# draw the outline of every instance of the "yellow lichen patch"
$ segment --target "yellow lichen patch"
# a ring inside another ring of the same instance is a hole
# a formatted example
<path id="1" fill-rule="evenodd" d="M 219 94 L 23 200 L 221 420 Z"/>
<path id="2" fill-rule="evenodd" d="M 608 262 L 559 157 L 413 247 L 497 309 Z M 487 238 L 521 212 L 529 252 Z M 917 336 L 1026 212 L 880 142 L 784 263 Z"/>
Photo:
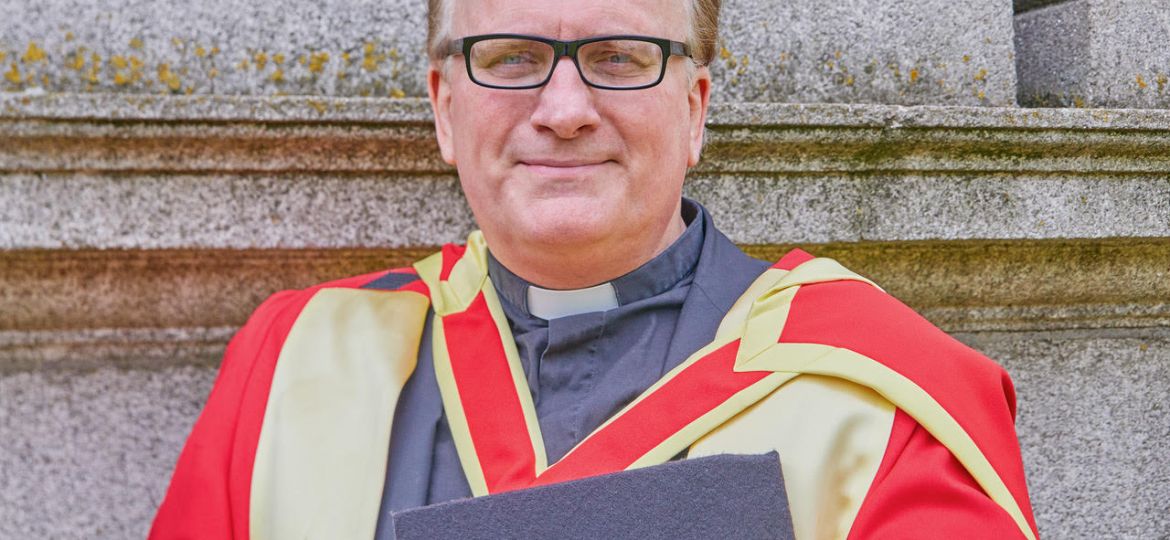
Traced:
<path id="1" fill-rule="evenodd" d="M 920 76 L 920 74 L 917 68 L 912 68 L 909 75 L 910 77 L 910 83 L 912 84 L 916 83 Z"/>
<path id="2" fill-rule="evenodd" d="M 115 69 L 122 70 L 127 68 L 128 64 L 127 59 L 120 55 L 116 55 L 111 58 L 111 64 Z"/>
<path id="3" fill-rule="evenodd" d="M 1159 93 L 1164 92 L 1165 88 L 1170 81 L 1166 74 L 1159 74 L 1156 78 L 1156 82 L 1158 86 Z"/>
<path id="4" fill-rule="evenodd" d="M 343 62 L 346 66 L 350 65 L 351 61 L 351 56 L 349 52 L 343 52 L 342 57 Z"/>
<path id="5" fill-rule="evenodd" d="M 962 58 L 963 63 L 969 63 L 971 59 L 971 56 L 969 55 L 964 55 Z"/>
<path id="6" fill-rule="evenodd" d="M 211 49 L 209 54 L 212 56 L 218 55 L 220 53 L 220 49 L 216 46 L 213 46 Z"/>
<path id="7" fill-rule="evenodd" d="M 73 57 L 67 57 L 65 66 L 76 71 L 80 71 L 85 66 L 85 53 L 86 49 L 83 47 L 74 52 Z"/>
<path id="8" fill-rule="evenodd" d="M 271 81 L 279 83 L 284 81 L 284 74 L 282 69 L 278 68 L 269 76 Z"/>
<path id="9" fill-rule="evenodd" d="M 988 69 L 984 68 L 978 71 L 974 76 L 974 80 L 981 82 L 985 80 L 988 74 Z"/>
<path id="10" fill-rule="evenodd" d="M 281 53 L 277 53 L 272 56 L 272 60 L 276 65 L 281 66 L 285 61 L 285 55 Z"/>
<path id="11" fill-rule="evenodd" d="M 177 37 L 173 37 L 171 41 L 173 46 L 177 48 L 179 48 L 183 46 L 183 41 Z"/>
<path id="12" fill-rule="evenodd" d="M 13 84 L 19 84 L 22 79 L 21 74 L 16 63 L 14 62 L 10 64 L 10 68 L 4 75 L 6 80 Z"/>
<path id="13" fill-rule="evenodd" d="M 262 52 L 258 52 L 254 54 L 253 59 L 254 63 L 256 64 L 257 70 L 263 70 L 268 62 L 268 57 L 266 53 Z"/>
<path id="14" fill-rule="evenodd" d="M 396 98 L 404 98 L 406 95 L 404 91 L 399 88 L 393 88 L 390 93 L 391 97 Z"/>
<path id="15" fill-rule="evenodd" d="M 308 57 L 303 54 L 298 57 L 297 63 L 303 66 L 307 66 L 308 62 Z"/>
<path id="16" fill-rule="evenodd" d="M 0 63 L 2 63 L 6 60 L 7 56 L 8 53 L 4 51 L 0 51 Z"/>
<path id="17" fill-rule="evenodd" d="M 721 45 L 720 57 L 723 59 L 728 59 L 732 57 L 732 55 L 731 51 L 724 46 Z"/>
<path id="18" fill-rule="evenodd" d="M 853 86 L 855 82 L 854 76 L 852 75 L 848 75 L 845 80 L 845 84 L 848 86 Z"/>
<path id="19" fill-rule="evenodd" d="M 363 47 L 363 58 L 362 67 L 367 71 L 376 71 L 381 60 L 380 56 L 375 53 L 376 45 L 372 42 L 366 42 Z"/>
<path id="20" fill-rule="evenodd" d="M 314 53 L 310 56 L 308 68 L 311 73 L 320 73 L 323 69 L 325 65 L 329 60 L 329 55 L 325 52 L 320 52 Z"/>
<path id="21" fill-rule="evenodd" d="M 247 70 L 250 64 L 247 59 L 243 59 L 235 65 L 236 70 L 241 71 Z"/>
<path id="22" fill-rule="evenodd" d="M 204 58 L 207 54 L 207 50 L 202 46 L 197 46 L 194 52 L 196 56 L 200 58 Z"/>
<path id="23" fill-rule="evenodd" d="M 389 58 L 393 60 L 398 60 L 400 59 L 400 55 L 399 51 L 395 48 L 391 48 L 389 52 L 388 53 Z"/>
<path id="24" fill-rule="evenodd" d="M 986 96 L 985 91 L 981 90 L 977 90 L 975 93 L 976 97 L 981 100 L 985 100 Z"/>
<path id="25" fill-rule="evenodd" d="M 839 60 L 842 58 L 843 54 L 840 50 L 834 52 L 834 57 Z"/>
<path id="26" fill-rule="evenodd" d="M 157 74 L 159 81 L 165 85 L 172 91 L 179 91 L 182 85 L 179 76 L 172 71 L 168 63 L 163 63 L 158 66 Z"/>
<path id="27" fill-rule="evenodd" d="M 1147 88 L 1148 85 L 1144 78 L 1140 73 L 1136 77 L 1136 82 L 1139 88 L 1143 89 Z"/>
<path id="28" fill-rule="evenodd" d="M 121 72 L 116 72 L 114 75 L 114 83 L 119 86 L 123 86 L 129 84 L 130 80 L 128 76 Z"/>
<path id="29" fill-rule="evenodd" d="M 1075 108 L 1084 108 L 1085 104 L 1084 100 L 1080 97 L 1074 97 L 1073 99 L 1073 103 Z"/>
<path id="30" fill-rule="evenodd" d="M 309 100 L 307 103 L 312 107 L 320 114 L 324 114 L 327 110 L 327 108 L 325 104 L 319 101 L 315 100 Z"/>
<path id="31" fill-rule="evenodd" d="M 102 65 L 102 57 L 97 53 L 92 53 L 90 59 L 91 64 L 89 72 L 86 75 L 86 81 L 91 84 L 97 84 L 99 81 L 99 75 Z"/>
<path id="32" fill-rule="evenodd" d="M 44 50 L 35 42 L 30 42 L 24 54 L 21 58 L 22 61 L 27 64 L 37 63 L 45 60 L 46 54 Z"/>
<path id="33" fill-rule="evenodd" d="M 144 46 L 143 42 L 140 38 L 136 37 L 129 40 L 129 45 L 132 49 L 137 50 L 142 50 Z"/>

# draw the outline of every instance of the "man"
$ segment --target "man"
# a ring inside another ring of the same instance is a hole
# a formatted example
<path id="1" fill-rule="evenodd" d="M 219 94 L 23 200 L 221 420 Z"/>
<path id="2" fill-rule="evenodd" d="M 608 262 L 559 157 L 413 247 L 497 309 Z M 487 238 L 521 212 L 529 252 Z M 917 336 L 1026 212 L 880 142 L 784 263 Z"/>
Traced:
<path id="1" fill-rule="evenodd" d="M 864 279 L 830 261 L 794 251 L 773 266 L 747 257 L 718 232 L 703 207 L 680 196 L 686 170 L 699 161 L 710 88 L 708 64 L 714 53 L 719 0 L 598 0 L 586 2 L 432 0 L 429 9 L 430 94 L 441 156 L 455 167 L 482 233 L 406 268 L 276 294 L 262 305 L 230 344 L 217 383 L 182 455 L 151 534 L 155 537 L 387 538 L 388 512 L 665 462 L 678 456 L 779 451 L 797 538 L 979 536 L 1036 538 L 1013 427 L 1014 396 L 1005 372 L 945 335 Z"/>

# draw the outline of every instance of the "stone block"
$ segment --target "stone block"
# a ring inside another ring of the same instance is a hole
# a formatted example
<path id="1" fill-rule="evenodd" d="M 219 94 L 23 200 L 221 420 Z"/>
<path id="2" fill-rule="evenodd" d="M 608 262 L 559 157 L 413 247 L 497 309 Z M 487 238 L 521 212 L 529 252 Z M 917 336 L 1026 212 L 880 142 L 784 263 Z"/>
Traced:
<path id="1" fill-rule="evenodd" d="M 740 102 L 753 101 L 970 105 L 985 106 L 1014 106 L 1016 79 L 1011 25 L 1012 5 L 1008 0 L 967 0 L 943 2 L 919 0 L 893 2 L 864 0 L 793 2 L 730 0 L 725 3 L 722 28 L 723 44 L 713 67 L 717 99 Z"/>
<path id="2" fill-rule="evenodd" d="M 138 2 L 131 0 L 50 0 L 35 3 L 15 1 L 0 2 L 0 61 L 5 71 L 0 87 L 8 91 L 97 92 L 172 94 L 298 94 L 397 97 L 426 95 L 422 69 L 424 65 L 425 1 L 351 2 L 343 0 L 315 0 L 236 2 L 231 0 Z"/>
<path id="3" fill-rule="evenodd" d="M 213 367 L 172 366 L 164 369 L 124 370 L 110 367 L 89 371 L 68 370 L 0 372 L 0 494 L 0 538 L 53 538 L 98 539 L 144 538 L 167 485 L 182 444 L 206 398 L 216 373 Z"/>
<path id="4" fill-rule="evenodd" d="M 1170 512 L 1166 512 L 1170 491 L 1170 386 L 1170 335 L 1166 327 L 1127 331 L 969 334 L 959 338 L 1002 363 L 1013 377 L 1018 397 L 1017 431 L 1021 442 L 1026 473 L 1041 538 L 1163 538 L 1170 529 Z"/>
<path id="5" fill-rule="evenodd" d="M 126 0 L 45 0 L 37 3 L 7 2 L 0 4 L 0 89 L 18 92 L 102 92 L 164 94 L 216 94 L 425 97 L 425 1 L 395 0 L 380 3 L 306 0 L 240 3 L 223 0 L 196 3 L 173 0 L 145 3 Z M 1010 1 L 866 0 L 795 2 L 731 0 L 724 3 L 722 40 L 714 71 L 717 84 L 714 99 L 730 101 L 857 102 L 1010 106 L 1016 103 Z"/>
<path id="6" fill-rule="evenodd" d="M 1170 49 L 1166 45 L 1166 38 L 1170 31 L 1170 11 L 1162 0 L 1071 0 L 1020 13 L 1015 19 L 1019 85 L 1019 103 L 1026 106 L 1099 107 L 1119 108 L 1170 108 Z"/>

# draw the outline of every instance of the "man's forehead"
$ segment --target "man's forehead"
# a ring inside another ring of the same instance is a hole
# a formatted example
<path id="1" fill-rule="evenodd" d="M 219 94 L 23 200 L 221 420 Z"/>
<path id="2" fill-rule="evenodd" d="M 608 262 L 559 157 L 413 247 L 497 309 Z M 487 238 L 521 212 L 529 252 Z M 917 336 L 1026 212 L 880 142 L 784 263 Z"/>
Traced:
<path id="1" fill-rule="evenodd" d="M 686 38 L 688 21 L 686 3 L 690 0 L 591 0 L 583 1 L 559 0 L 449 0 L 454 2 L 452 33 L 454 37 L 487 33 L 516 33 L 533 34 L 562 39 L 574 39 L 599 35 L 622 34 L 643 34 L 682 40 Z"/>

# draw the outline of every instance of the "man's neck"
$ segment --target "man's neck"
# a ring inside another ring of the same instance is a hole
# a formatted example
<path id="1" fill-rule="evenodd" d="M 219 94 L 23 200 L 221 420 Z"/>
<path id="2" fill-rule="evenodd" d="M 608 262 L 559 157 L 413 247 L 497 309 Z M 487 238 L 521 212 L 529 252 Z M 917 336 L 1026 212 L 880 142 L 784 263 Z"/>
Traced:
<path id="1" fill-rule="evenodd" d="M 625 237 L 579 245 L 556 244 L 552 245 L 502 241 L 488 237 L 488 243 L 494 256 L 511 271 L 528 282 L 543 288 L 559 290 L 578 289 L 594 286 L 614 279 L 631 272 L 652 259 L 667 248 L 682 235 L 687 226 L 677 213 L 661 234 L 642 239 Z"/>

